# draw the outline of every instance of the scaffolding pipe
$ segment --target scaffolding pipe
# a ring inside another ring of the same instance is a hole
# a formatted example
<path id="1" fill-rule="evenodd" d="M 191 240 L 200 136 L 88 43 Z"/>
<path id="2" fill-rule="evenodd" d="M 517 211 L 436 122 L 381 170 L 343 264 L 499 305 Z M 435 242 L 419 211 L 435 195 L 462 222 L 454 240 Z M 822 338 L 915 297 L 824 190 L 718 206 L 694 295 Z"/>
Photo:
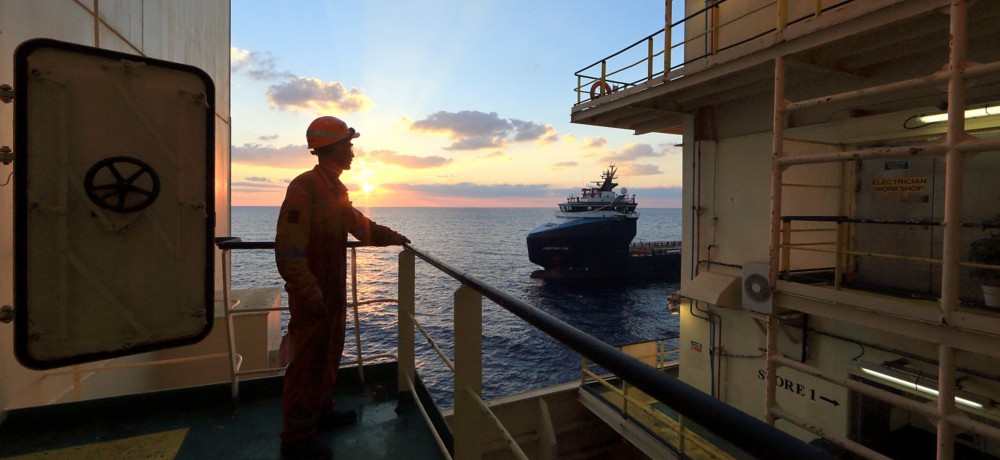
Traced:
<path id="1" fill-rule="evenodd" d="M 773 292 L 778 279 L 781 248 L 781 215 L 782 167 L 780 163 L 783 153 L 785 123 L 787 116 L 783 109 L 787 102 L 785 98 L 785 56 L 775 57 L 774 82 L 771 189 L 770 193 L 771 203 L 769 254 L 769 286 Z M 765 422 L 773 426 L 776 420 L 774 415 L 777 407 L 776 396 L 776 374 L 777 364 L 775 360 L 781 354 L 777 348 L 778 318 L 769 314 L 766 333 L 766 356 L 765 365 L 766 369 L 765 386 Z M 785 7 L 784 0 L 779 0 L 779 12 Z M 779 13 L 779 35 L 782 28 L 781 20 Z"/>
<path id="2" fill-rule="evenodd" d="M 965 0 L 953 0 L 950 10 L 951 49 L 949 55 L 949 66 L 947 140 L 949 150 L 945 158 L 945 181 L 944 230 L 941 283 L 941 326 L 953 325 L 952 316 L 959 303 L 958 297 L 961 253 L 961 225 L 963 182 L 963 154 L 956 148 L 965 137 L 966 86 L 963 73 L 966 62 L 967 32 L 966 28 L 967 6 Z M 942 343 L 939 347 L 938 410 L 942 417 L 937 424 L 937 459 L 950 460 L 954 457 L 954 427 L 946 418 L 956 413 L 954 397 L 955 349 Z"/>
<path id="3" fill-rule="evenodd" d="M 784 131 L 787 115 L 782 109 L 786 103 L 785 96 L 785 56 L 779 56 L 775 58 L 774 93 L 773 133 L 772 144 L 772 154 L 771 201 L 771 214 L 769 256 L 769 284 L 772 289 L 775 287 L 778 277 L 780 242 L 781 214 L 782 167 L 781 162 L 783 155 Z"/>
<path id="4" fill-rule="evenodd" d="M 879 85 L 827 96 L 790 103 L 783 109 L 788 112 L 838 103 L 843 103 L 865 98 L 874 95 L 908 91 L 941 85 L 950 82 L 951 71 L 945 69 L 926 76 Z M 964 70 L 964 76 L 971 78 L 992 74 L 1000 72 L 1000 61 L 983 64 L 968 64 Z"/>

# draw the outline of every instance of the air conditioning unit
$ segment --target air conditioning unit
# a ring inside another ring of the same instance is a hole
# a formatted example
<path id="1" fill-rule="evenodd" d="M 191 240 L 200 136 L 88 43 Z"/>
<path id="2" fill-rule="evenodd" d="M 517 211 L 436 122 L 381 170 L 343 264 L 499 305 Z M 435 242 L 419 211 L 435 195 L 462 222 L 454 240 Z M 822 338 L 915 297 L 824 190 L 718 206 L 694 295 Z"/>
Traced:
<path id="1" fill-rule="evenodd" d="M 773 310 L 772 294 L 769 283 L 769 264 L 765 262 L 744 262 L 742 266 L 742 305 L 744 309 L 764 314 L 772 314 Z"/>

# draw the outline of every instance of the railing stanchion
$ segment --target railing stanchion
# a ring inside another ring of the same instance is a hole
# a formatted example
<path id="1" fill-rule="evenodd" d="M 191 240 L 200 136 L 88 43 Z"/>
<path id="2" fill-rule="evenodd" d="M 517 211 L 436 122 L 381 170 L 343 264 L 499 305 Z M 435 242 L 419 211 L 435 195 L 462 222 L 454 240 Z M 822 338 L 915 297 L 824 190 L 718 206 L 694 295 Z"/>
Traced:
<path id="1" fill-rule="evenodd" d="M 482 295 L 471 287 L 463 283 L 454 295 L 454 359 L 455 363 L 454 420 L 453 425 L 455 457 L 465 460 L 477 460 L 482 458 L 482 448 L 481 435 L 486 421 L 475 400 L 482 397 Z"/>
<path id="2" fill-rule="evenodd" d="M 405 250 L 400 252 L 398 260 L 398 311 L 397 332 L 398 342 L 397 346 L 398 362 L 398 388 L 400 393 L 405 392 L 415 379 L 414 328 L 413 320 L 415 309 L 415 255 L 411 252 Z"/>
<path id="3" fill-rule="evenodd" d="M 357 358 L 356 362 L 361 383 L 365 382 L 363 367 L 363 357 L 360 332 L 358 293 L 357 278 L 357 247 L 351 247 L 351 275 L 352 285 L 351 287 L 355 338 L 357 354 Z"/>

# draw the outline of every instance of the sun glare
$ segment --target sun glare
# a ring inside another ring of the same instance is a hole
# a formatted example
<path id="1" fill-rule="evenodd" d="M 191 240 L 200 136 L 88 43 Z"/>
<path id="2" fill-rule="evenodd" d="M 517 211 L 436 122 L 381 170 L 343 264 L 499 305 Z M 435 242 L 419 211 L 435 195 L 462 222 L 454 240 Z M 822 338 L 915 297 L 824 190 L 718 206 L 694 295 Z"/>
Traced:
<path id="1" fill-rule="evenodd" d="M 362 192 L 367 195 L 368 195 L 374 192 L 375 188 L 375 186 L 367 182 L 362 185 Z"/>

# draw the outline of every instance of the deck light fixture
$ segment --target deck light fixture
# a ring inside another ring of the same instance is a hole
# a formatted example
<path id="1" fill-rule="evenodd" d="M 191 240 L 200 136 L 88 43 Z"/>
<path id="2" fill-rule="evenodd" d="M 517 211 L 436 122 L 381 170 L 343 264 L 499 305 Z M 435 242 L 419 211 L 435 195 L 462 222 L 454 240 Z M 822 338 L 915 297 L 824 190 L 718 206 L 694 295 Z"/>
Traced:
<path id="1" fill-rule="evenodd" d="M 980 108 L 967 110 L 965 112 L 965 118 L 968 119 L 977 118 L 1000 114 L 1000 105 L 996 105 L 992 106 L 985 106 Z M 926 124 L 948 121 L 948 112 L 930 115 L 922 115 L 918 116 L 918 120 L 923 123 Z"/>
<path id="2" fill-rule="evenodd" d="M 858 361 L 860 370 L 867 375 L 927 394 L 937 397 L 939 393 L 937 389 L 938 381 L 925 373 L 905 366 L 905 360 L 887 361 L 881 365 L 865 361 Z M 968 392 L 960 389 L 955 389 L 955 402 L 972 408 L 983 409 L 992 406 L 993 401 L 986 397 Z"/>

